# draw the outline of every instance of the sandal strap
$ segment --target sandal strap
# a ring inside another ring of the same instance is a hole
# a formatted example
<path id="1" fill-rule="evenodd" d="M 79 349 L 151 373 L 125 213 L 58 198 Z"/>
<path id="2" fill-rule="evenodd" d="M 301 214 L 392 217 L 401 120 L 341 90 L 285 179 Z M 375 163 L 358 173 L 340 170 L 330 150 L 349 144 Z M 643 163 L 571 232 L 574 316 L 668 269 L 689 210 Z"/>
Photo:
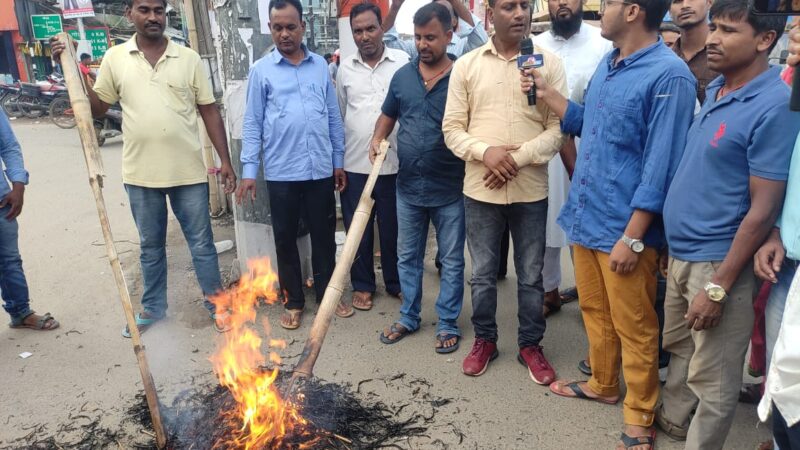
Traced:
<path id="1" fill-rule="evenodd" d="M 644 436 L 634 437 L 630 436 L 623 432 L 621 435 L 620 439 L 627 450 L 628 449 L 637 446 L 644 445 L 648 445 L 651 449 L 655 440 L 650 436 Z"/>
<path id="2" fill-rule="evenodd" d="M 575 394 L 576 398 L 585 399 L 591 399 L 580 387 L 578 382 L 573 382 L 563 385 L 563 386 L 568 388 Z"/>
<path id="3" fill-rule="evenodd" d="M 50 321 L 54 320 L 54 319 L 51 314 L 52 313 L 47 312 L 42 316 L 40 318 L 37 322 L 37 328 L 40 329 L 44 329 L 47 322 Z"/>

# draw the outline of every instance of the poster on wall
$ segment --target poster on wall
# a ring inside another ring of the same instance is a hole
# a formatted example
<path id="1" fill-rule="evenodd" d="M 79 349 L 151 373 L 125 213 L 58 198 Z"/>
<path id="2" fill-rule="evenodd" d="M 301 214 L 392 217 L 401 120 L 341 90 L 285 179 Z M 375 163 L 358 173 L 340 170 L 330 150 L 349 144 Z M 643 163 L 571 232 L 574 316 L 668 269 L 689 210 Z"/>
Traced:
<path id="1" fill-rule="evenodd" d="M 85 17 L 94 17 L 94 12 L 92 2 L 91 0 L 57 0 L 62 10 L 62 15 L 64 19 L 80 18 Z"/>

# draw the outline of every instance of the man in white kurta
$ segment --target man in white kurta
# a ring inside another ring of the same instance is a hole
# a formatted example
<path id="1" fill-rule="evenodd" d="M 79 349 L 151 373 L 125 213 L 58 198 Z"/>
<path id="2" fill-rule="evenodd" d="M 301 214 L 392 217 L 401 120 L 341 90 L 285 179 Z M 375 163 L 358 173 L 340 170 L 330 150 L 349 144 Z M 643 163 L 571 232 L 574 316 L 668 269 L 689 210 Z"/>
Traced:
<path id="1" fill-rule="evenodd" d="M 572 100 L 582 103 L 584 92 L 595 70 L 605 54 L 612 50 L 612 43 L 600 36 L 600 28 L 583 23 L 582 18 L 583 0 L 549 0 L 548 4 L 552 26 L 551 30 L 533 37 L 535 51 L 538 46 L 554 53 L 560 57 L 565 68 L 569 93 Z M 570 184 L 570 175 L 574 166 L 578 138 L 570 138 L 560 153 L 549 162 L 548 169 L 548 211 L 543 279 L 545 294 L 545 316 L 560 309 L 561 301 L 558 290 L 561 282 L 561 266 L 560 259 L 561 249 L 568 245 L 565 233 L 556 222 L 559 213 L 566 200 Z"/>

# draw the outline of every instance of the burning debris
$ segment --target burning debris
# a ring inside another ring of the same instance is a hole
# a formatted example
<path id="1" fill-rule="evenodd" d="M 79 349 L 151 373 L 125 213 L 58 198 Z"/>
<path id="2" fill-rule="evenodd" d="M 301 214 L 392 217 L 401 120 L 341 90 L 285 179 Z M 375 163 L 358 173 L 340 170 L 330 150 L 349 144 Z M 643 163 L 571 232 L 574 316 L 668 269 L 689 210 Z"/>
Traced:
<path id="1" fill-rule="evenodd" d="M 169 450 L 348 449 L 410 448 L 410 438 L 425 437 L 438 409 L 450 402 L 430 395 L 431 384 L 424 380 L 405 380 L 405 374 L 360 381 L 354 393 L 350 385 L 341 385 L 303 377 L 298 389 L 290 373 L 278 371 L 282 361 L 278 351 L 286 348 L 285 342 L 270 338 L 271 329 L 267 320 L 257 323 L 257 309 L 261 302 L 272 304 L 278 301 L 277 278 L 267 259 L 248 262 L 249 271 L 229 289 L 213 298 L 218 318 L 225 318 L 228 331 L 217 336 L 217 351 L 209 358 L 220 385 L 195 387 L 178 395 L 170 407 L 160 406 L 160 411 Z M 74 417 L 88 419 L 81 422 L 74 420 L 65 428 L 60 428 L 55 437 L 45 437 L 43 425 L 21 440 L 3 448 L 83 449 L 128 448 L 155 448 L 155 441 L 147 437 L 142 445 L 129 442 L 142 442 L 142 435 L 130 436 L 130 430 L 116 432 L 100 426 L 101 413 L 93 419 L 85 415 Z M 121 427 L 132 424 L 136 434 L 152 435 L 153 424 L 145 395 L 140 393 L 134 405 L 127 410 Z M 410 390 L 410 402 L 399 406 L 390 406 L 382 402 L 378 393 L 362 393 L 363 385 L 381 381 L 388 388 L 397 389 L 399 384 Z M 70 441 L 61 440 L 61 431 L 70 431 Z M 294 392 L 289 399 L 280 394 L 286 391 Z M 463 437 L 454 427 L 460 442 Z"/>

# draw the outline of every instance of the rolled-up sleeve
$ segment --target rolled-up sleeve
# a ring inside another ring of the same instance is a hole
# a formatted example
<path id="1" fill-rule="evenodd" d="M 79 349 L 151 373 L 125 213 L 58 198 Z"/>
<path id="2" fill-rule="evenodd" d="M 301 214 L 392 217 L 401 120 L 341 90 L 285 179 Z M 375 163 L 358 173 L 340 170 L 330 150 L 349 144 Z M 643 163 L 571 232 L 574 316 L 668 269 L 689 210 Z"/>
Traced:
<path id="1" fill-rule="evenodd" d="M 543 113 L 544 119 L 544 131 L 531 140 L 523 143 L 520 149 L 512 155 L 519 166 L 534 165 L 540 165 L 549 162 L 562 148 L 565 137 L 561 130 L 560 119 L 549 107 L 545 107 Z M 545 75 L 548 84 L 559 91 L 564 97 L 568 96 L 568 89 L 565 72 L 561 60 L 553 57 L 548 64 L 548 69 Z"/>
<path id="2" fill-rule="evenodd" d="M 336 92 L 332 82 L 327 76 L 326 92 L 326 99 L 328 115 L 329 134 L 333 150 L 332 158 L 333 168 L 338 169 L 343 168 L 344 155 L 345 149 L 345 140 L 343 123 Z"/>
<path id="3" fill-rule="evenodd" d="M 20 146 L 16 138 L 13 133 L 9 120 L 4 112 L 0 112 L 0 157 L 5 167 L 5 172 L 9 181 L 27 184 L 29 179 L 29 175 L 25 168 L 22 154 Z"/>
<path id="4" fill-rule="evenodd" d="M 407 41 L 401 38 L 395 26 L 384 32 L 383 43 L 390 48 L 401 50 L 407 53 L 412 59 L 417 57 L 418 55 L 414 41 Z"/>
<path id="5" fill-rule="evenodd" d="M 488 34 L 484 28 L 483 23 L 476 15 L 472 14 L 472 20 L 475 25 L 473 27 L 463 20 L 459 18 L 458 36 L 465 40 L 463 51 L 464 54 L 485 44 L 489 38 Z"/>
<path id="6" fill-rule="evenodd" d="M 483 155 L 490 146 L 467 132 L 469 121 L 469 104 L 465 72 L 467 68 L 457 60 L 450 76 L 446 106 L 442 125 L 442 129 L 447 147 L 459 158 L 465 161 L 482 160 Z"/>
<path id="7" fill-rule="evenodd" d="M 647 118 L 647 137 L 643 154 L 643 164 L 641 181 L 634 194 L 630 204 L 632 208 L 661 214 L 667 190 L 685 149 L 687 133 L 692 119 L 695 103 L 696 81 L 680 76 L 665 79 L 657 84 L 654 92 L 653 105 Z"/>
<path id="8" fill-rule="evenodd" d="M 570 100 L 564 117 L 561 123 L 561 129 L 563 133 L 580 137 L 583 124 L 584 114 L 585 109 L 583 105 Z"/>
<path id="9" fill-rule="evenodd" d="M 242 149 L 240 158 L 242 165 L 242 179 L 256 179 L 262 155 L 263 144 L 262 139 L 264 132 L 264 119 L 268 87 L 258 72 L 256 66 L 249 71 L 246 105 L 242 128 Z"/>

